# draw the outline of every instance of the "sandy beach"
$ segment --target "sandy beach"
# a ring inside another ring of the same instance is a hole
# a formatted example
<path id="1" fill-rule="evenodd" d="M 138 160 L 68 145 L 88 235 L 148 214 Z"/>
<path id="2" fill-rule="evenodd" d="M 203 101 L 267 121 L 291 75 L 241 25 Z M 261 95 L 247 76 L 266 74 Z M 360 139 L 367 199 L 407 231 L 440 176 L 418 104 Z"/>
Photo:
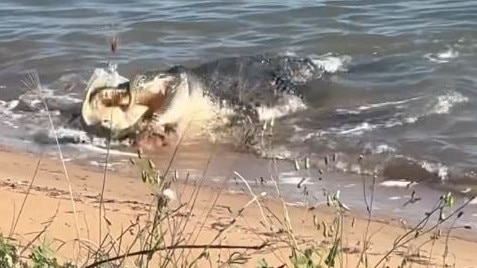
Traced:
<path id="1" fill-rule="evenodd" d="M 187 182 L 179 179 L 170 186 L 177 198 L 169 203 L 170 208 L 179 208 L 168 230 L 180 227 L 182 242 L 167 233 L 165 242 L 192 245 L 223 245 L 222 249 L 210 248 L 208 258 L 201 258 L 196 267 L 226 267 L 228 258 L 241 257 L 236 260 L 240 267 L 255 267 L 262 258 L 272 267 L 291 267 L 290 256 L 290 242 L 302 250 L 311 245 L 323 254 L 328 252 L 336 236 L 340 237 L 341 254 L 336 258 L 335 267 L 357 267 L 363 247 L 365 230 L 371 238 L 367 248 L 368 267 L 373 267 L 393 246 L 393 241 L 408 231 L 404 223 L 392 218 L 374 218 L 368 223 L 365 216 L 346 212 L 342 217 L 342 232 L 336 233 L 333 223 L 337 218 L 336 209 L 324 206 L 311 209 L 288 205 L 276 198 L 258 195 L 259 207 L 244 184 L 243 193 L 231 192 L 225 187 L 200 186 L 198 182 Z M 45 243 L 52 249 L 60 260 L 71 260 L 81 264 L 87 261 L 87 248 L 92 250 L 114 244 L 108 256 L 121 255 L 136 248 L 141 244 L 134 240 L 138 233 L 138 227 L 147 222 L 153 191 L 147 184 L 143 183 L 139 171 L 134 177 L 134 172 L 107 172 L 103 198 L 104 210 L 100 213 L 101 190 L 103 186 L 103 173 L 96 169 L 67 162 L 66 166 L 70 183 L 66 180 L 61 162 L 56 159 L 32 155 L 3 148 L 0 153 L 2 168 L 0 172 L 0 190 L 2 197 L 0 227 L 3 235 L 11 237 L 24 246 L 34 239 L 34 245 Z M 447 241 L 449 254 L 443 259 L 446 243 L 446 230 L 442 229 L 440 238 L 431 241 L 430 237 L 438 232 L 432 232 L 411 241 L 390 254 L 378 267 L 444 267 L 476 267 L 475 249 L 477 245 L 475 234 L 467 230 L 454 230 Z M 201 253 L 202 249 L 179 250 L 181 256 L 191 261 Z M 134 257 L 125 259 L 124 264 L 134 268 Z M 327 256 L 315 255 L 315 259 L 324 261 Z M 167 267 L 180 265 L 178 258 L 175 263 Z M 24 208 L 22 204 L 28 191 Z M 156 163 L 157 167 L 167 163 Z"/>

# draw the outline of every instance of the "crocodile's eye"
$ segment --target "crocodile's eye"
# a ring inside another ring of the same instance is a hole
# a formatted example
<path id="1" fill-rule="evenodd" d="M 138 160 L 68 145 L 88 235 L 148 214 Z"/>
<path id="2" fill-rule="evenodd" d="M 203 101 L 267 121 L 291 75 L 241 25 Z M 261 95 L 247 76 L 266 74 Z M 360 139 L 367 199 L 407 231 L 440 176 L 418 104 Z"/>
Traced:
<path id="1" fill-rule="evenodd" d="M 135 83 L 134 84 L 138 87 L 142 87 L 144 85 L 146 78 L 146 76 L 142 75 L 138 76 L 137 76 L 135 80 Z"/>

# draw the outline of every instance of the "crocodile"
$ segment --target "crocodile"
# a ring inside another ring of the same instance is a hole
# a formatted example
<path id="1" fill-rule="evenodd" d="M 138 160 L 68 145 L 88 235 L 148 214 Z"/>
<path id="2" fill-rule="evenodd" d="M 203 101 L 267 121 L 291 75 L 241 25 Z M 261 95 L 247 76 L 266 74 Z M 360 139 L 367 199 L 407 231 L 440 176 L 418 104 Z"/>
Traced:
<path id="1" fill-rule="evenodd" d="M 245 57 L 233 57 L 211 61 L 192 68 L 188 68 L 180 65 L 164 70 L 152 70 L 138 75 L 130 82 L 126 81 L 116 86 L 102 86 L 90 87 L 83 102 L 82 117 L 87 126 L 95 126 L 101 129 L 100 133 L 107 133 L 115 139 L 129 138 L 146 131 L 162 136 L 183 117 L 183 105 L 189 101 L 191 95 L 197 93 L 205 95 L 214 102 L 225 105 L 233 109 L 241 122 L 259 122 L 261 118 L 258 112 L 261 107 L 271 107 L 275 105 L 280 105 L 288 95 L 304 99 L 302 86 L 311 80 L 320 78 L 324 71 L 310 59 L 288 56 L 249 56 Z"/>

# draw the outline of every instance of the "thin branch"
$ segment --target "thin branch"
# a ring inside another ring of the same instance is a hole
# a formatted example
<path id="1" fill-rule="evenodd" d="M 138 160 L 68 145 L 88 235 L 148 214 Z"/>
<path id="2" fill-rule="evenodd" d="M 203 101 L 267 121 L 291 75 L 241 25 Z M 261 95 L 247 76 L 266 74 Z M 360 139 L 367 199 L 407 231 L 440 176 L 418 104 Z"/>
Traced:
<path id="1" fill-rule="evenodd" d="M 70 179 L 68 173 L 60 144 L 58 137 L 52 117 L 48 107 L 48 105 L 42 91 L 42 87 L 40 81 L 37 71 L 33 70 L 34 71 L 29 72 L 30 83 L 26 82 L 22 82 L 27 86 L 28 89 L 33 90 L 37 90 L 42 101 L 44 105 L 45 110 L 47 113 L 50 124 L 51 129 L 53 132 L 59 154 L 60 159 L 62 164 L 63 171 L 68 185 L 69 195 L 75 220 L 75 226 L 77 237 L 79 237 L 79 229 L 78 220 L 75 202 L 73 196 L 73 192 Z"/>
<path id="2" fill-rule="evenodd" d="M 260 197 L 256 195 L 251 188 L 249 184 L 243 176 L 236 171 L 234 171 L 234 173 L 238 178 L 242 180 L 242 181 L 246 186 L 253 198 L 253 199 L 256 203 L 260 211 L 262 218 L 267 225 L 268 230 L 271 230 L 271 225 L 267 218 L 259 201 L 261 196 L 262 198 L 267 193 L 263 192 L 260 195 Z"/>
<path id="3" fill-rule="evenodd" d="M 108 136 L 107 143 L 107 150 L 105 158 L 105 165 L 103 174 L 103 178 L 101 191 L 100 195 L 99 212 L 99 219 L 98 217 L 99 225 L 99 243 L 102 239 L 102 212 L 104 208 L 104 217 L 106 217 L 106 211 L 105 206 L 103 201 L 104 199 L 104 194 L 107 176 L 107 167 L 108 169 L 110 151 L 111 141 L 112 131 L 110 131 L 110 135 Z M 110 119 L 110 129 L 112 129 L 113 114 L 111 110 Z"/>
<path id="4" fill-rule="evenodd" d="M 25 205 L 28 198 L 39 169 L 40 164 L 43 157 L 43 153 L 38 160 L 32 177 L 26 193 L 21 206 L 18 214 L 12 228 L 10 232 L 10 236 L 12 236 L 15 231 L 16 227 L 18 223 L 23 210 Z"/>
<path id="5" fill-rule="evenodd" d="M 461 211 L 475 199 L 475 197 L 472 197 L 456 209 L 446 217 L 444 219 L 440 220 L 435 224 L 425 231 L 409 238 L 405 240 L 406 237 L 415 232 L 422 230 L 426 225 L 419 227 L 423 222 L 427 222 L 431 216 L 438 210 L 443 206 L 437 207 L 433 212 L 429 213 L 424 220 L 423 220 L 415 227 L 395 241 L 393 246 L 377 263 L 373 268 L 376 268 L 388 257 L 398 248 L 406 244 L 410 241 L 419 237 L 421 237 L 431 232 L 448 220 L 457 214 Z"/>
<path id="6" fill-rule="evenodd" d="M 46 226 L 32 239 L 25 245 L 20 253 L 20 255 L 24 255 L 23 254 L 34 242 L 40 238 L 40 236 L 44 234 L 51 225 L 58 214 L 60 206 L 60 202 L 58 200 L 58 204 L 54 214 L 46 223 Z"/>
<path id="7" fill-rule="evenodd" d="M 207 244 L 199 245 L 183 245 L 169 246 L 163 247 L 147 250 L 143 250 L 121 255 L 111 258 L 99 261 L 89 265 L 84 268 L 92 268 L 100 266 L 102 264 L 122 259 L 129 257 L 141 255 L 147 255 L 152 254 L 159 251 L 169 250 L 182 249 L 243 249 L 260 250 L 264 248 L 270 244 L 266 242 L 260 245 L 256 246 L 229 245 L 205 245 Z"/>

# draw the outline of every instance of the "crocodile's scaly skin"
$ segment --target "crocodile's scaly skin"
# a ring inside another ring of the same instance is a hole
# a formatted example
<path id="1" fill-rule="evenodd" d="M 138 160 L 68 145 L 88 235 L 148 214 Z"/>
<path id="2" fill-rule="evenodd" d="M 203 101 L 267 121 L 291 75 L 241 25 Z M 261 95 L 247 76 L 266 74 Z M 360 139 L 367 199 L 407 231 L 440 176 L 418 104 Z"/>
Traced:
<path id="1" fill-rule="evenodd" d="M 108 95 L 98 95 L 98 98 L 110 99 L 109 104 L 102 101 L 103 105 L 120 105 L 126 113 L 134 105 L 142 105 L 149 108 L 138 122 L 134 122 L 126 132 L 136 133 L 143 132 L 148 132 L 166 135 L 164 128 L 169 124 L 174 123 L 174 113 L 180 112 L 175 103 L 187 101 L 187 90 L 189 95 L 193 84 L 199 84 L 205 94 L 216 103 L 224 104 L 233 109 L 239 122 L 249 122 L 256 123 L 260 120 L 258 115 L 257 108 L 279 105 L 281 100 L 288 95 L 303 97 L 303 85 L 314 79 L 318 79 L 323 75 L 323 70 L 314 64 L 309 58 L 282 56 L 273 57 L 259 56 L 233 57 L 208 62 L 193 68 L 178 66 L 165 70 L 157 70 L 149 71 L 137 76 L 131 82 L 122 84 L 115 90 L 109 89 Z M 131 98 L 128 97 L 128 91 Z"/>

